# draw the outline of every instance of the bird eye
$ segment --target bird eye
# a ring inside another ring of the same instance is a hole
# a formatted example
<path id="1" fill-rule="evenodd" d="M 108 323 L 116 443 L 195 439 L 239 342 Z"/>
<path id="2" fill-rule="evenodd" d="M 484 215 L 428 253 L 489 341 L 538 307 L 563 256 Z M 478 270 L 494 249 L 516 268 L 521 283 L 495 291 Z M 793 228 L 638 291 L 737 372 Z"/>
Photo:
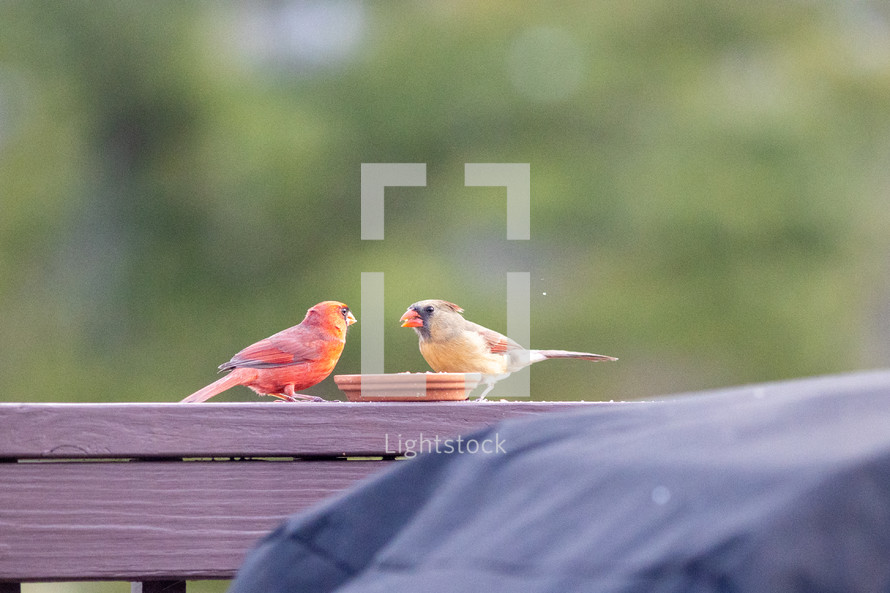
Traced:
<path id="1" fill-rule="evenodd" d="M 428 313 L 430 314 L 434 312 L 434 307 L 432 306 L 428 306 L 423 310 Z"/>
<path id="2" fill-rule="evenodd" d="M 340 309 L 341 315 L 345 318 L 346 318 L 349 312 L 349 311 L 348 307 L 343 307 Z"/>

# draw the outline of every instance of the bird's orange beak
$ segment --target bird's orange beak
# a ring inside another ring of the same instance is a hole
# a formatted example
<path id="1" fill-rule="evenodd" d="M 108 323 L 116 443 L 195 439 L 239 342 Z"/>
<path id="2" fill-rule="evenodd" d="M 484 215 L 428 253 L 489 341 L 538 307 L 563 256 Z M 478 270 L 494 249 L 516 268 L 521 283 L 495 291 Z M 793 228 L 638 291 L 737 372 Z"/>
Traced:
<path id="1" fill-rule="evenodd" d="M 416 310 L 410 308 L 400 319 L 401 323 L 401 327 L 423 327 L 423 320 Z"/>
<path id="2" fill-rule="evenodd" d="M 347 327 L 352 324 L 357 323 L 357 320 L 350 310 L 346 316 L 346 321 Z"/>

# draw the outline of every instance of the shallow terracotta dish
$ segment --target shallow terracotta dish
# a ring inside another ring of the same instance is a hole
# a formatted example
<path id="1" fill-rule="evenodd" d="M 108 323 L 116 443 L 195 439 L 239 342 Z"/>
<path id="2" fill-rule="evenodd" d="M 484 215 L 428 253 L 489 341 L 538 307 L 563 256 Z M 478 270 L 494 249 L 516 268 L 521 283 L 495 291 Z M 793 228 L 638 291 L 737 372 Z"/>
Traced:
<path id="1" fill-rule="evenodd" d="M 482 376 L 477 373 L 398 373 L 394 374 L 334 375 L 335 384 L 346 394 L 348 401 L 372 401 L 376 402 L 389 401 L 443 401 L 466 400 L 469 394 L 480 382 Z"/>

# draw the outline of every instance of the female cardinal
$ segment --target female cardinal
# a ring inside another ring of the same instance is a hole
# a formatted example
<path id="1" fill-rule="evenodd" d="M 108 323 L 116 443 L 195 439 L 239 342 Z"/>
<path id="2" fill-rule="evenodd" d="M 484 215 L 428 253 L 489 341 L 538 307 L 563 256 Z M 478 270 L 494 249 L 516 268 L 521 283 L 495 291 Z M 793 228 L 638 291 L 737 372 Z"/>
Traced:
<path id="1" fill-rule="evenodd" d="M 320 401 L 317 397 L 296 393 L 322 381 L 332 372 L 344 348 L 347 329 L 356 319 L 344 303 L 333 301 L 324 301 L 310 308 L 300 324 L 277 333 L 242 350 L 229 361 L 219 367 L 220 371 L 232 372 L 182 400 L 183 403 L 202 402 L 236 385 L 244 385 L 261 395 L 269 395 L 285 401 L 308 400 Z"/>
<path id="2" fill-rule="evenodd" d="M 597 354 L 559 350 L 528 350 L 502 334 L 469 321 L 462 316 L 463 309 L 452 303 L 441 300 L 424 300 L 412 304 L 400 319 L 402 327 L 413 327 L 418 335 L 421 354 L 435 372 L 470 372 L 483 374 L 483 382 L 488 385 L 478 399 L 482 400 L 493 387 L 495 382 L 533 363 L 552 358 L 573 358 L 596 361 L 617 361 L 617 358 Z"/>

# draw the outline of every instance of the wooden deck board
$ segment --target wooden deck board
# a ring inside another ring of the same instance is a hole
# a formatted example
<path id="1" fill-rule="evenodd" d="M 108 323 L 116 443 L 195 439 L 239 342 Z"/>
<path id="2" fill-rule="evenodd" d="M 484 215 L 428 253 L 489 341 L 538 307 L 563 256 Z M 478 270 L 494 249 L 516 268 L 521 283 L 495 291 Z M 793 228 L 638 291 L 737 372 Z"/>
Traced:
<path id="1" fill-rule="evenodd" d="M 404 461 L 391 461 L 411 441 L 446 439 L 474 432 L 505 419 L 626 404 L 566 402 L 494 402 L 354 403 L 332 402 L 300 404 L 243 403 L 197 404 L 0 404 L 0 591 L 16 591 L 15 583 L 34 581 L 108 580 L 156 582 L 232 578 L 250 546 L 285 518 L 346 490 L 361 480 Z M 377 460 L 354 460 L 359 455 Z"/>

